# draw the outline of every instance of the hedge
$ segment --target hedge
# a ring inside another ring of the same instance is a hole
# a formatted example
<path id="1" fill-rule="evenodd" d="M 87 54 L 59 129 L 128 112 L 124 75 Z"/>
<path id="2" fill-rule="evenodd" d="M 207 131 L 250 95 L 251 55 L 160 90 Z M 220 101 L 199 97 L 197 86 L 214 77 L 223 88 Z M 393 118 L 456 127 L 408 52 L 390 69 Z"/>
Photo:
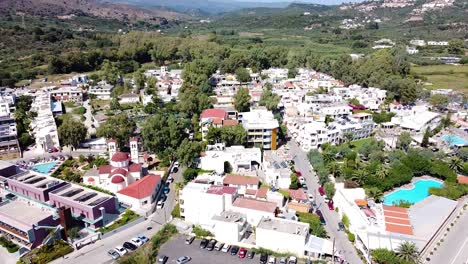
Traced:
<path id="1" fill-rule="evenodd" d="M 140 217 L 139 215 L 132 211 L 128 209 L 127 209 L 120 218 L 112 223 L 111 225 L 100 228 L 99 230 L 101 233 L 105 233 L 113 230 L 125 225 L 126 224 Z"/>
<path id="2" fill-rule="evenodd" d="M 73 252 L 73 248 L 69 244 L 62 240 L 57 240 L 51 244 L 45 245 L 39 248 L 34 249 L 30 252 L 22 257 L 19 261 L 19 263 L 30 264 L 41 264 L 48 263 L 54 260 Z"/>
<path id="3" fill-rule="evenodd" d="M 0 245 L 6 248 L 9 253 L 13 253 L 19 250 L 19 246 L 14 243 L 10 241 L 4 237 L 2 237 L 4 236 L 0 237 Z"/>

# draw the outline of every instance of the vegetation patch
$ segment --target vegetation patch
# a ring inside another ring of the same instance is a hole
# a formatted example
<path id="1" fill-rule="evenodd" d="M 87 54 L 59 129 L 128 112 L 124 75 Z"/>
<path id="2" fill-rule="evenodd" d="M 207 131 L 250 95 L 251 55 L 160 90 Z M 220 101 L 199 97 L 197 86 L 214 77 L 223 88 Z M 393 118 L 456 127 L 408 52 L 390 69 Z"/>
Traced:
<path id="1" fill-rule="evenodd" d="M 296 212 L 299 218 L 299 221 L 305 223 L 309 224 L 311 234 L 322 238 L 326 238 L 327 234 L 322 224 L 321 224 L 319 216 L 315 214 L 309 213 Z"/>
<path id="2" fill-rule="evenodd" d="M 131 222 L 132 221 L 133 221 L 140 217 L 139 215 L 127 208 L 120 218 L 115 221 L 110 225 L 103 227 L 99 229 L 99 232 L 104 233 L 114 230 Z"/>
<path id="3" fill-rule="evenodd" d="M 69 245 L 69 244 L 62 240 L 57 240 L 50 244 L 39 247 L 34 249 L 19 259 L 18 263 L 25 264 L 41 264 L 48 263 L 54 260 L 73 252 L 73 247 Z"/>
<path id="4" fill-rule="evenodd" d="M 6 248 L 9 253 L 13 253 L 19 250 L 19 246 L 14 243 L 5 238 L 6 237 L 1 236 L 0 239 L 0 246 L 2 246 Z"/>
<path id="5" fill-rule="evenodd" d="M 214 235 L 209 231 L 200 227 L 201 226 L 194 225 L 192 231 L 195 235 L 197 238 L 210 237 Z"/>

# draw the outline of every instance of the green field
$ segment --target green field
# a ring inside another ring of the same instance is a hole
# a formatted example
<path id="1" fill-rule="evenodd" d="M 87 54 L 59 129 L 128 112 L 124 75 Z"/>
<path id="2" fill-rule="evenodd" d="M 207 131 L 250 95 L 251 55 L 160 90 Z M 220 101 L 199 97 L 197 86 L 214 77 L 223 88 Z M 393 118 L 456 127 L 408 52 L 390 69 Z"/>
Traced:
<path id="1" fill-rule="evenodd" d="M 464 93 L 468 93 L 468 65 L 431 65 L 429 66 L 413 66 L 411 70 L 412 74 L 419 78 L 424 77 L 425 81 L 433 84 L 424 86 L 429 89 L 437 89 L 441 88 L 452 89 L 460 91 Z"/>

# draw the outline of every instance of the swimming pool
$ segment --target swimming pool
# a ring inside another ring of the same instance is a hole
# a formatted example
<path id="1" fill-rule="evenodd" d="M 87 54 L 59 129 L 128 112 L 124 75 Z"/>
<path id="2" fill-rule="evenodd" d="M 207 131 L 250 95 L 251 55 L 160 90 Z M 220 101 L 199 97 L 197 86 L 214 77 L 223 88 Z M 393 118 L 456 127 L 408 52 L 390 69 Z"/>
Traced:
<path id="1" fill-rule="evenodd" d="M 464 146 L 468 145 L 468 141 L 455 135 L 445 135 L 441 138 L 451 145 L 452 146 Z"/>
<path id="2" fill-rule="evenodd" d="M 48 174 L 51 172 L 52 168 L 58 164 L 59 163 L 55 161 L 53 162 L 44 163 L 33 165 L 31 167 L 32 169 L 40 173 L 44 174 Z"/>
<path id="3" fill-rule="evenodd" d="M 388 194 L 384 198 L 384 205 L 392 205 L 402 200 L 414 204 L 420 201 L 429 196 L 429 188 L 433 187 L 440 188 L 444 185 L 441 182 L 433 180 L 419 180 L 413 183 L 414 187 L 411 189 L 400 189 Z"/>

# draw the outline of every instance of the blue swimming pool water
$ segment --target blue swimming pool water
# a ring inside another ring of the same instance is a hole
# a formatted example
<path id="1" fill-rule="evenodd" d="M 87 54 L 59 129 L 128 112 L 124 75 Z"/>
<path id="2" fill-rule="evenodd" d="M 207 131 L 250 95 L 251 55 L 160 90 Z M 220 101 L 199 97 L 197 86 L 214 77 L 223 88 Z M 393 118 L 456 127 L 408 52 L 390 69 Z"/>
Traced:
<path id="1" fill-rule="evenodd" d="M 384 197 L 384 205 L 392 205 L 399 202 L 401 200 L 409 202 L 414 204 L 420 201 L 429 196 L 429 188 L 433 187 L 440 188 L 444 185 L 438 181 L 432 180 L 419 180 L 413 183 L 414 187 L 411 189 L 400 189 L 389 194 Z"/>
<path id="2" fill-rule="evenodd" d="M 56 165 L 59 163 L 57 162 L 51 162 L 47 163 L 38 164 L 31 166 L 34 169 L 39 172 L 43 174 L 49 174 L 50 170 Z"/>
<path id="3" fill-rule="evenodd" d="M 464 146 L 468 145 L 468 141 L 464 140 L 464 139 L 454 135 L 445 135 L 441 137 L 443 138 L 442 139 L 450 143 L 451 146 Z"/>

